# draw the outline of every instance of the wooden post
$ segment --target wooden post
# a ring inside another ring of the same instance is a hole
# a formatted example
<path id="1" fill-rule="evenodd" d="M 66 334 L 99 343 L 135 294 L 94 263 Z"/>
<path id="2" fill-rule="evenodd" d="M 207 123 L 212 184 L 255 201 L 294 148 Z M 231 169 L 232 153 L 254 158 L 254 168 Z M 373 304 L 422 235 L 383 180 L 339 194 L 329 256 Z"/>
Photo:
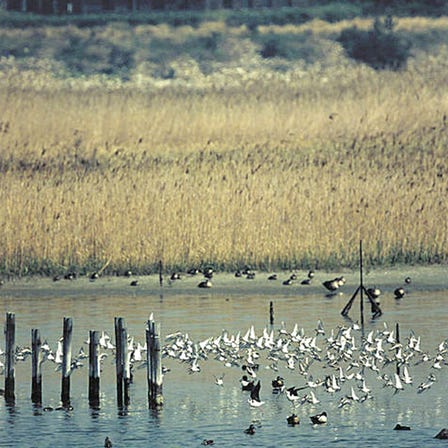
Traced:
<path id="1" fill-rule="evenodd" d="M 38 329 L 32 329 L 31 332 L 32 359 L 32 384 L 31 399 L 33 404 L 40 406 L 42 403 L 42 372 L 41 367 L 42 359 L 41 346 L 41 342 L 40 333 Z"/>
<path id="2" fill-rule="evenodd" d="M 163 287 L 163 264 L 161 259 L 159 262 L 159 281 L 160 287 Z"/>
<path id="3" fill-rule="evenodd" d="M 160 324 L 157 324 L 149 319 L 146 331 L 146 338 L 148 351 L 147 360 L 148 395 L 149 406 L 152 408 L 163 405 L 163 397 L 162 392 L 163 380 L 161 359 L 160 338 Z"/>
<path id="4" fill-rule="evenodd" d="M 274 323 L 274 308 L 273 303 L 274 302 L 270 301 L 270 325 L 273 325 Z"/>
<path id="5" fill-rule="evenodd" d="M 123 346 L 123 341 L 122 337 L 124 325 L 124 318 L 115 317 L 115 329 L 116 351 L 116 370 L 117 392 L 117 406 L 122 409 L 123 405 L 123 385 L 124 369 Z"/>
<path id="6" fill-rule="evenodd" d="M 396 326 L 396 330 L 395 328 L 396 336 L 396 343 L 399 344 L 400 342 L 400 333 L 399 324 L 397 321 Z M 400 367 L 398 359 L 397 360 L 396 367 L 396 371 L 397 375 L 400 375 Z M 397 347 L 396 352 L 398 352 L 399 348 L 398 349 Z"/>
<path id="7" fill-rule="evenodd" d="M 73 323 L 72 318 L 68 317 L 64 317 L 63 324 L 63 336 L 62 359 L 62 379 L 61 398 L 62 406 L 66 408 L 70 407 L 70 381 L 71 367 L 72 345 L 72 337 Z"/>
<path id="8" fill-rule="evenodd" d="M 14 404 L 15 398 L 15 368 L 14 364 L 15 350 L 15 313 L 6 313 L 5 338 L 5 399 L 8 404 Z"/>
<path id="9" fill-rule="evenodd" d="M 129 393 L 129 389 L 131 381 L 130 360 L 128 347 L 127 334 L 127 328 L 122 328 L 121 336 L 122 354 L 123 360 L 122 358 L 123 370 L 123 396 L 124 406 L 128 406 L 130 402 Z"/>
<path id="10" fill-rule="evenodd" d="M 92 329 L 89 333 L 89 401 L 89 406 L 92 408 L 99 408 L 100 404 L 99 394 L 100 390 L 100 371 L 99 348 L 99 340 L 100 336 L 98 331 L 92 331 Z"/>

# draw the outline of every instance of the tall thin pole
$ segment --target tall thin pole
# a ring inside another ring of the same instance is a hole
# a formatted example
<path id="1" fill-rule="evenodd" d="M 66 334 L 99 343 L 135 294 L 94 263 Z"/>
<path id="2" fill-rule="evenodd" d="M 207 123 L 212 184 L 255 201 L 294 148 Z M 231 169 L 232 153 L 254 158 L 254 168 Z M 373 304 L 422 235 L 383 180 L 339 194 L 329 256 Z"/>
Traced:
<path id="1" fill-rule="evenodd" d="M 362 245 L 362 240 L 360 240 L 359 248 L 360 266 L 360 316 L 362 332 L 364 329 L 364 312 L 363 293 L 364 288 L 363 283 L 363 266 Z"/>
<path id="2" fill-rule="evenodd" d="M 42 359 L 41 346 L 41 342 L 40 333 L 38 329 L 31 329 L 32 359 L 32 386 L 31 399 L 33 404 L 40 406 L 42 402 L 42 372 L 41 367 Z"/>
<path id="3" fill-rule="evenodd" d="M 15 313 L 6 313 L 5 338 L 5 399 L 8 404 L 14 404 L 15 398 L 15 367 L 14 363 L 15 347 Z"/>
<path id="4" fill-rule="evenodd" d="M 70 382 L 71 368 L 72 346 L 72 337 L 73 323 L 72 318 L 68 317 L 64 317 L 63 322 L 63 332 L 62 375 L 62 379 L 61 398 L 62 406 L 67 408 L 70 404 Z"/>
<path id="5" fill-rule="evenodd" d="M 99 408 L 100 402 L 99 396 L 100 386 L 100 375 L 99 352 L 99 332 L 91 330 L 89 334 L 89 400 L 89 404 L 91 408 Z"/>

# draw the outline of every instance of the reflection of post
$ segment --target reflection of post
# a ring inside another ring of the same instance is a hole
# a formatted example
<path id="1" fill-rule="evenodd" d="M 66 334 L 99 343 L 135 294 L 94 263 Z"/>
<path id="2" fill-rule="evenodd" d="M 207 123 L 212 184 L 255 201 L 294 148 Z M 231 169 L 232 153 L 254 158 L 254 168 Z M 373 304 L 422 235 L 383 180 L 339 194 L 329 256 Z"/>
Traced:
<path id="1" fill-rule="evenodd" d="M 15 369 L 14 365 L 15 345 L 15 313 L 6 313 L 5 338 L 5 399 L 8 404 L 13 404 L 15 400 Z"/>
<path id="2" fill-rule="evenodd" d="M 41 365 L 42 361 L 41 346 L 41 342 L 40 333 L 38 329 L 31 329 L 32 363 L 32 386 L 31 399 L 33 404 L 40 406 L 42 402 L 42 374 Z"/>
<path id="3" fill-rule="evenodd" d="M 72 318 L 65 317 L 63 321 L 63 336 L 62 359 L 62 380 L 61 397 L 62 407 L 69 407 L 70 403 L 70 385 L 71 363 L 71 358 L 72 350 L 71 346 L 72 342 L 72 337 L 73 323 Z"/>
<path id="4" fill-rule="evenodd" d="M 89 334 L 89 406 L 93 408 L 99 408 L 100 402 L 99 398 L 100 384 L 100 376 L 99 353 L 99 332 L 91 330 Z"/>
<path id="5" fill-rule="evenodd" d="M 364 288 L 363 283 L 363 269 L 362 248 L 362 240 L 360 240 L 359 246 L 360 266 L 360 311 L 361 327 L 363 330 L 364 326 L 364 315 L 363 292 Z"/>
<path id="6" fill-rule="evenodd" d="M 146 338 L 148 351 L 147 360 L 148 397 L 149 405 L 151 407 L 155 407 L 163 405 L 163 397 L 162 392 L 163 380 L 161 360 L 160 339 L 160 335 L 161 329 L 160 325 L 149 319 L 146 331 Z"/>
<path id="7" fill-rule="evenodd" d="M 163 264 L 161 259 L 159 262 L 159 281 L 160 287 L 163 287 Z"/>
<path id="8" fill-rule="evenodd" d="M 274 302 L 270 301 L 270 325 L 273 325 L 274 323 L 274 308 L 273 303 Z"/>

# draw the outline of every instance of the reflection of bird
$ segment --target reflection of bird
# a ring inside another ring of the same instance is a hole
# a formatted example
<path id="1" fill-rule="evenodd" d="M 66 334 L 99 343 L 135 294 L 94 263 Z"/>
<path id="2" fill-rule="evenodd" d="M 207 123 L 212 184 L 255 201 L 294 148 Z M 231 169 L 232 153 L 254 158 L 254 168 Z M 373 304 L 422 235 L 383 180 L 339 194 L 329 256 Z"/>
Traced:
<path id="1" fill-rule="evenodd" d="M 265 403 L 260 400 L 259 391 L 260 393 L 261 384 L 260 379 L 257 384 L 255 384 L 250 393 L 250 398 L 248 399 L 248 403 L 253 407 L 258 407 L 264 404 Z"/>
<path id="2" fill-rule="evenodd" d="M 323 412 L 310 417 L 312 423 L 315 424 L 323 424 L 327 422 L 327 414 L 325 411 Z"/>
<path id="3" fill-rule="evenodd" d="M 292 414 L 292 415 L 287 417 L 287 422 L 288 424 L 293 426 L 299 424 L 300 422 L 300 418 L 296 414 Z"/>

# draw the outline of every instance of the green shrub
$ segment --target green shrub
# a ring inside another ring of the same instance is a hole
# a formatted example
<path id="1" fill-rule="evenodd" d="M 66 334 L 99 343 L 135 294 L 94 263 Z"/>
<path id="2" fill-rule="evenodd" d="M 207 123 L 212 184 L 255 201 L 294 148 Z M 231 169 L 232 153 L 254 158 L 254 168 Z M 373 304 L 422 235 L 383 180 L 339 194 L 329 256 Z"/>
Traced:
<path id="1" fill-rule="evenodd" d="M 410 54 L 410 50 L 411 46 L 408 40 L 403 38 L 393 31 L 394 23 L 391 17 L 388 17 L 383 20 L 376 18 L 372 29 L 367 31 L 360 30 L 356 27 L 349 28 L 341 32 L 338 40 L 343 46 L 349 56 L 354 59 L 365 63 L 376 69 L 388 69 L 397 70 L 405 66 Z"/>

